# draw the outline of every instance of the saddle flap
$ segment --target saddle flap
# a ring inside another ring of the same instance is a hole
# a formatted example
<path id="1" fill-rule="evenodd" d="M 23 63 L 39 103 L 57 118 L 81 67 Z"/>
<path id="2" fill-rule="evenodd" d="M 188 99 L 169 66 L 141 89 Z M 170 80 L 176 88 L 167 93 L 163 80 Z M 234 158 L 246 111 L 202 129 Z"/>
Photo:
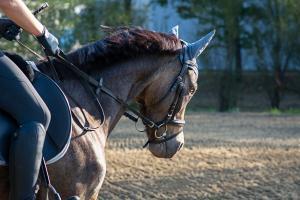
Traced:
<path id="1" fill-rule="evenodd" d="M 35 88 L 44 101 L 48 107 L 51 113 L 51 121 L 47 132 L 43 150 L 44 157 L 48 164 L 55 162 L 61 158 L 66 152 L 69 146 L 71 139 L 71 127 L 72 119 L 69 104 L 64 94 L 57 84 L 51 79 L 45 75 L 38 71 L 35 71 L 35 78 L 32 83 Z M 6 165 L 7 163 L 10 143 L 10 139 L 13 133 L 17 130 L 18 126 L 11 116 L 4 112 L 5 111 L 0 110 L 0 165 Z"/>
<path id="2" fill-rule="evenodd" d="M 57 84 L 51 79 L 45 75 L 40 72 L 36 71 L 35 74 L 35 80 L 33 81 L 33 85 L 45 102 L 49 109 L 51 113 L 51 121 L 47 133 L 44 147 L 43 152 L 45 158 L 48 162 L 55 157 L 56 157 L 59 152 L 62 153 L 66 147 L 66 144 L 69 145 L 71 137 L 71 126 L 72 120 L 69 103 L 63 92 Z M 56 160 L 60 158 L 54 159 Z"/>

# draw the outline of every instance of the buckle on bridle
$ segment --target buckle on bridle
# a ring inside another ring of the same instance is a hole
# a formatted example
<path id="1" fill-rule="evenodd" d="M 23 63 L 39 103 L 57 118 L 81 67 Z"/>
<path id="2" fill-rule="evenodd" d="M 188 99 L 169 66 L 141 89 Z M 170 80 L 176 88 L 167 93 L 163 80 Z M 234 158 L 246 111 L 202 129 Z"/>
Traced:
<path id="1" fill-rule="evenodd" d="M 153 121 L 149 121 L 147 124 L 148 127 L 150 128 L 154 128 L 155 127 L 155 123 Z"/>
<path id="2" fill-rule="evenodd" d="M 163 132 L 160 136 L 157 135 L 157 131 L 159 130 L 155 130 L 154 134 L 155 140 L 159 140 L 166 137 L 167 133 L 166 135 L 167 130 L 167 126 L 165 126 L 165 130 Z"/>

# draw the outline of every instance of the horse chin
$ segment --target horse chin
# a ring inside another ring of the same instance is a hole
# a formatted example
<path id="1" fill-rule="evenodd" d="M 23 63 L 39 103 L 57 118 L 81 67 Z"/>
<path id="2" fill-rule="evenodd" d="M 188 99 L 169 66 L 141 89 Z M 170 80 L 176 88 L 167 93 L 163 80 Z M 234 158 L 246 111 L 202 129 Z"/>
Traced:
<path id="1" fill-rule="evenodd" d="M 157 144 L 154 143 L 150 143 L 149 145 L 149 149 L 152 154 L 157 157 L 162 158 L 171 158 L 183 147 L 184 141 L 184 136 L 183 132 L 180 132 L 177 136 L 165 142 Z"/>

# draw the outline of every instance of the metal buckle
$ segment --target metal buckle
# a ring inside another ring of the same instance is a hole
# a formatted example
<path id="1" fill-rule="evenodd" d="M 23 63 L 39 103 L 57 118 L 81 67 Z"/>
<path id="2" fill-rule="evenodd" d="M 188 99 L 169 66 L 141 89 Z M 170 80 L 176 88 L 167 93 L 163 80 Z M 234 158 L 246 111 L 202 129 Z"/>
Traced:
<path id="1" fill-rule="evenodd" d="M 168 133 L 166 133 L 168 129 L 167 124 L 163 124 L 164 126 L 165 128 L 160 137 L 159 135 L 158 137 L 157 132 L 159 129 L 156 129 L 154 133 L 155 138 L 156 140 L 160 140 L 161 138 L 165 138 L 167 134 Z M 160 128 L 163 127 L 163 126 L 160 126 Z"/>
<path id="2" fill-rule="evenodd" d="M 148 127 L 153 128 L 154 128 L 155 124 L 152 120 L 151 122 L 150 120 L 147 124 Z M 150 126 L 148 123 L 150 122 Z"/>

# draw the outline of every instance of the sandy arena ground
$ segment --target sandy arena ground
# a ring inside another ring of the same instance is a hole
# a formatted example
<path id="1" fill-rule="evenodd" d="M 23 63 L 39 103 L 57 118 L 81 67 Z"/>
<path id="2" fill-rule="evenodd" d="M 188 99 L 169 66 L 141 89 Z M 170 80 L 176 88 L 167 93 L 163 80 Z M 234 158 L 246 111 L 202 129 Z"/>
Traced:
<path id="1" fill-rule="evenodd" d="M 190 114 L 186 116 L 187 124 L 185 130 L 185 148 L 172 159 L 159 159 L 152 156 L 148 150 L 141 148 L 146 140 L 146 136 L 134 130 L 134 124 L 126 119 L 122 119 L 112 134 L 106 149 L 107 173 L 100 199 L 234 199 L 300 199 L 300 115 L 281 115 L 273 116 L 268 114 L 248 113 L 233 113 L 229 114 L 211 113 L 203 113 L 201 114 Z"/>

